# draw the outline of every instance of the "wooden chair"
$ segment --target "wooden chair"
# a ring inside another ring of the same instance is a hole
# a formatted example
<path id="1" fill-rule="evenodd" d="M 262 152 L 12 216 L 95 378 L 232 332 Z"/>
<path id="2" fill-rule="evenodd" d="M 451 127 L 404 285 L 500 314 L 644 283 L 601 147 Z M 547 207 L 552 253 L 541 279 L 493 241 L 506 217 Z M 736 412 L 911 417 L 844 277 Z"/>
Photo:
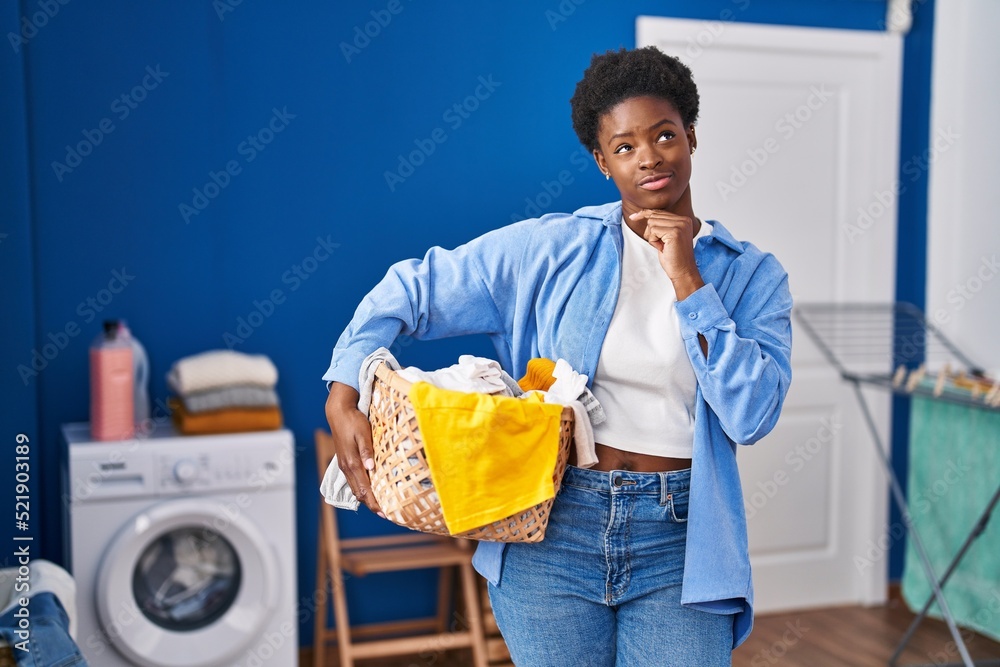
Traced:
<path id="1" fill-rule="evenodd" d="M 313 654 L 313 667 L 328 667 L 325 660 L 327 642 L 336 642 L 339 653 L 339 667 L 354 667 L 355 660 L 374 657 L 413 654 L 464 647 L 471 647 L 474 667 L 487 667 L 487 652 L 477 585 L 478 578 L 471 565 L 472 549 L 470 541 L 420 533 L 362 538 L 340 539 L 334 508 L 321 500 L 317 564 L 317 588 L 323 591 L 332 590 L 335 627 L 328 629 L 326 597 L 321 595 L 316 609 Z M 344 583 L 344 572 L 358 577 L 373 573 L 433 568 L 440 568 L 437 615 L 430 618 L 368 624 L 354 627 L 350 625 Z M 452 577 L 456 569 L 459 576 L 468 631 L 449 631 L 449 618 L 453 592 Z M 315 436 L 318 471 L 321 479 L 335 453 L 331 435 L 323 429 L 316 429 Z"/>

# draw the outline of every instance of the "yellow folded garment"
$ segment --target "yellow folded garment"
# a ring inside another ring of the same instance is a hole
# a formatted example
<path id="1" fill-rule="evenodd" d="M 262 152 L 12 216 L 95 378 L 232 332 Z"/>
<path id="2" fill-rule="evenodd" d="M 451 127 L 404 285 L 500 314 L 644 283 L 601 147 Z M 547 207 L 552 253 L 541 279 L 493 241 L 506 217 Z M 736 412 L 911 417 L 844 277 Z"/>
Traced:
<path id="1" fill-rule="evenodd" d="M 197 413 L 188 412 L 181 401 L 174 397 L 170 397 L 167 402 L 172 411 L 172 419 L 177 432 L 186 435 L 211 434 L 252 431 L 273 430 L 281 428 L 283 420 L 281 411 L 278 406 L 259 407 L 255 408 L 234 407 Z"/>
<path id="2" fill-rule="evenodd" d="M 546 391 L 554 384 L 555 380 L 552 374 L 556 365 L 554 361 L 544 358 L 535 358 L 528 361 L 524 377 L 518 380 L 518 384 L 523 391 L 539 390 Z"/>
<path id="3" fill-rule="evenodd" d="M 559 447 L 561 405 L 544 403 L 536 393 L 522 399 L 442 389 L 424 382 L 413 383 L 409 393 L 421 433 L 431 474 L 440 502 L 445 523 L 452 534 L 458 534 L 515 514 L 553 497 L 555 493 L 553 478 Z"/>

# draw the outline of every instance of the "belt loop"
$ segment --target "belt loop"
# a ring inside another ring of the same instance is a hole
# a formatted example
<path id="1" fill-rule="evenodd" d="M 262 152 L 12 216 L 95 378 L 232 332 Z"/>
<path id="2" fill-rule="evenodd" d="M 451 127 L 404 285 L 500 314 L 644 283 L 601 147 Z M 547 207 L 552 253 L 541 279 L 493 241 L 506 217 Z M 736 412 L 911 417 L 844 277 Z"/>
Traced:
<path id="1" fill-rule="evenodd" d="M 660 503 L 661 506 L 665 506 L 670 493 L 668 482 L 668 472 L 658 472 L 660 479 L 661 490 Z"/>

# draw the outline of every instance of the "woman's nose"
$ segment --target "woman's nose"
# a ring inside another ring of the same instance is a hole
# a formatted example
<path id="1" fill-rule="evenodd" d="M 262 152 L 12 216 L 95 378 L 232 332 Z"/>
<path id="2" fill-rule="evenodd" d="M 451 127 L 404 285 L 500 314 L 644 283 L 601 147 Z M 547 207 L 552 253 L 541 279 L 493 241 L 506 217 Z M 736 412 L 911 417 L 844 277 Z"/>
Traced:
<path id="1" fill-rule="evenodd" d="M 648 148 L 640 148 L 639 161 L 639 167 L 642 169 L 652 169 L 658 166 L 663 161 L 654 149 L 646 147 Z"/>

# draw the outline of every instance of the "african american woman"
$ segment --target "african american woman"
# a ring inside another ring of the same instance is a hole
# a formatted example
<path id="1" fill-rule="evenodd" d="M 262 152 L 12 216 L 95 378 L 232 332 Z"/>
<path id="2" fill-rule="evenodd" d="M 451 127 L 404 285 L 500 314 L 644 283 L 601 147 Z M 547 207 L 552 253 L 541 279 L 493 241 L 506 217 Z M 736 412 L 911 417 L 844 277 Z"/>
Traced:
<path id="1" fill-rule="evenodd" d="M 568 465 L 543 541 L 534 544 L 480 542 L 472 562 L 487 580 L 494 613 L 515 664 L 529 667 L 669 665 L 707 667 L 731 665 L 731 650 L 747 638 L 752 625 L 753 594 L 743 500 L 736 462 L 736 445 L 755 443 L 775 427 L 791 378 L 791 302 L 786 273 L 774 256 L 736 238 L 720 223 L 695 216 L 690 182 L 697 146 L 698 91 L 688 66 L 652 47 L 595 54 L 571 100 L 573 128 L 603 174 L 617 185 L 620 201 L 527 220 L 496 229 L 450 251 L 432 247 L 423 259 L 398 262 L 363 301 L 336 345 L 326 375 L 330 390 L 326 410 L 341 466 L 355 494 L 376 513 L 366 470 L 372 463 L 371 427 L 358 408 L 358 370 L 365 356 L 403 334 L 419 339 L 482 333 L 490 335 L 504 370 L 519 378 L 531 358 L 564 359 L 587 377 L 608 418 L 594 427 L 598 464 L 587 468 Z"/>

